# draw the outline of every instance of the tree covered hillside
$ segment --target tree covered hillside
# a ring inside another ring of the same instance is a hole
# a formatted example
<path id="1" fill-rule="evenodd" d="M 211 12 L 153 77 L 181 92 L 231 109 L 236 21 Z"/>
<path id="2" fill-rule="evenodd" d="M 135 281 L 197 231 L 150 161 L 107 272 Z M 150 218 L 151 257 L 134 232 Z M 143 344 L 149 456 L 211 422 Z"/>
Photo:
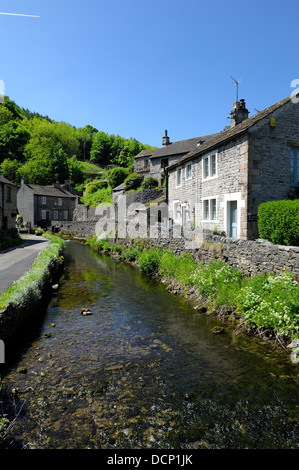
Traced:
<path id="1" fill-rule="evenodd" d="M 48 116 L 42 116 L 19 107 L 15 102 L 6 97 L 4 103 L 0 103 L 0 174 L 19 185 L 22 177 L 26 177 L 30 183 L 46 185 L 58 181 L 70 180 L 73 186 L 77 186 L 83 183 L 91 168 L 104 167 L 108 164 L 112 164 L 132 170 L 135 155 L 151 146 L 143 144 L 132 138 L 127 139 L 116 135 L 110 135 L 89 125 L 82 128 L 76 128 L 68 123 L 52 121 Z"/>

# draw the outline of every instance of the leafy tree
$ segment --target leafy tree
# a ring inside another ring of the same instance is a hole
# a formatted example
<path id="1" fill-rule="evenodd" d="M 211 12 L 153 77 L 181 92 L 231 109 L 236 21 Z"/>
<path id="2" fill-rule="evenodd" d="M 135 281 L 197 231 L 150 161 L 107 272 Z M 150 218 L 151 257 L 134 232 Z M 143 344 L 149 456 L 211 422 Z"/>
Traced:
<path id="1" fill-rule="evenodd" d="M 25 147 L 28 142 L 30 138 L 30 133 L 27 128 L 18 121 L 11 120 L 0 127 L 0 162 L 7 158 L 13 159 L 17 159 L 19 161 L 24 161 L 24 155 Z"/>
<path id="2" fill-rule="evenodd" d="M 20 182 L 20 177 L 18 171 L 21 165 L 19 161 L 15 160 L 6 159 L 1 163 L 0 168 L 0 174 L 4 177 L 11 181 L 16 183 L 16 184 Z"/>
<path id="3" fill-rule="evenodd" d="M 4 126 L 3 125 L 8 123 L 9 121 L 13 119 L 13 115 L 11 111 L 9 111 L 2 103 L 0 106 L 0 126 Z"/>
<path id="4" fill-rule="evenodd" d="M 60 145 L 68 157 L 71 157 L 77 154 L 79 149 L 79 142 L 76 135 L 76 129 L 66 123 L 50 122 L 46 119 L 34 118 L 30 121 L 31 129 L 31 136 L 26 148 L 26 152 L 27 158 L 35 157 L 47 154 L 49 148 L 51 148 L 55 145 Z"/>
<path id="5" fill-rule="evenodd" d="M 83 128 L 81 128 L 77 129 L 77 136 L 80 145 L 79 150 L 78 158 L 81 158 L 83 161 L 90 160 L 90 155 L 92 144 L 92 138 L 94 133 L 99 132 L 95 128 L 89 125 L 87 125 Z"/>
<path id="6" fill-rule="evenodd" d="M 92 146 L 90 156 L 90 160 L 100 165 L 109 165 L 111 158 L 111 140 L 109 135 L 103 132 L 99 131 L 93 135 Z"/>
<path id="7" fill-rule="evenodd" d="M 69 174 L 68 179 L 69 179 L 72 186 L 76 186 L 81 184 L 84 183 L 85 176 L 80 163 L 76 158 L 77 157 L 70 157 L 72 158 L 68 158 L 68 170 Z"/>
<path id="8" fill-rule="evenodd" d="M 20 168 L 19 173 L 22 176 L 27 175 L 30 183 L 45 185 L 50 185 L 57 181 L 62 181 L 69 179 L 69 175 L 68 158 L 61 145 L 59 143 L 53 145 L 48 149 L 48 153 L 46 153 L 30 158 L 23 167 Z"/>

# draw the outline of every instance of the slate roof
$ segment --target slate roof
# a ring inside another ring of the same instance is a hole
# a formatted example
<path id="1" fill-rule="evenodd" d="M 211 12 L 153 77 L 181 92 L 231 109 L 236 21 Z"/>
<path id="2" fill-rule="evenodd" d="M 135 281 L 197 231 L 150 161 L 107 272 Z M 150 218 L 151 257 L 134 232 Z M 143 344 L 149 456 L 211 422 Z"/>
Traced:
<path id="1" fill-rule="evenodd" d="M 76 196 L 65 189 L 59 188 L 52 186 L 45 186 L 33 184 L 26 184 L 26 185 L 34 195 L 46 196 L 59 197 L 76 198 Z"/>
<path id="2" fill-rule="evenodd" d="M 119 191 L 124 189 L 125 183 L 121 183 L 121 184 L 113 188 L 112 191 L 115 192 Z"/>
<path id="3" fill-rule="evenodd" d="M 162 147 L 153 153 L 150 159 L 165 157 L 172 155 L 187 153 L 197 148 L 197 144 L 201 141 L 205 142 L 210 139 L 214 137 L 219 134 L 212 134 L 210 135 L 204 136 L 183 140 L 174 142 Z"/>
<path id="4" fill-rule="evenodd" d="M 195 149 L 190 151 L 187 155 L 185 155 L 178 161 L 173 164 L 168 166 L 167 169 L 171 169 L 181 164 L 186 161 L 188 161 L 209 151 L 214 149 L 218 146 L 223 144 L 241 135 L 254 125 L 263 119 L 270 116 L 274 112 L 287 103 L 291 101 L 291 97 L 288 97 L 259 112 L 251 117 L 246 119 L 239 124 L 234 127 L 214 135 L 201 145 Z"/>
<path id="5" fill-rule="evenodd" d="M 0 183 L 8 184 L 12 186 L 16 186 L 15 184 L 4 177 L 0 175 Z"/>

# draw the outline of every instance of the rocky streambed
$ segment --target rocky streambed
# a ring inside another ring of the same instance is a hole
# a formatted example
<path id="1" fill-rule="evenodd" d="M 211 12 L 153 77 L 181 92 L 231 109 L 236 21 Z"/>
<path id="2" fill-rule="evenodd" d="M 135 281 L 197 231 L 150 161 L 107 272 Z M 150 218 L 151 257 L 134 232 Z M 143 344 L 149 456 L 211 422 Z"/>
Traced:
<path id="1" fill-rule="evenodd" d="M 283 355 L 273 353 L 273 348 L 268 344 L 240 334 L 236 335 L 232 327 L 225 326 L 223 334 L 214 334 L 224 324 L 216 318 L 198 315 L 191 304 L 172 294 L 160 283 L 143 275 L 139 271 L 112 258 L 96 254 L 87 247 L 70 242 L 65 249 L 65 272 L 40 324 L 32 334 L 29 342 L 23 343 L 11 356 L 3 375 L 3 410 L 14 423 L 6 445 L 11 448 L 108 449 L 133 448 L 187 448 L 298 448 L 298 366 L 293 364 Z"/>

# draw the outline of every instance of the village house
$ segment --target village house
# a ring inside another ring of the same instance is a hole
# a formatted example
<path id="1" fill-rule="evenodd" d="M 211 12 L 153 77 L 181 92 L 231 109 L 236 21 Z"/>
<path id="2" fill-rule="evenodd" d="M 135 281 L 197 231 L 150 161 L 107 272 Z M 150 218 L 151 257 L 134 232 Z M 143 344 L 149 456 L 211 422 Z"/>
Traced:
<path id="1" fill-rule="evenodd" d="M 174 224 L 221 231 L 225 232 L 228 237 L 244 239 L 254 239 L 258 237 L 257 224 L 258 206 L 265 201 L 287 199 L 299 182 L 299 106 L 289 97 L 250 117 L 244 100 L 235 102 L 231 114 L 231 125 L 223 131 L 202 143 L 175 162 L 168 161 L 167 178 L 169 215 Z"/>
<path id="2" fill-rule="evenodd" d="M 45 186 L 34 184 L 27 184 L 23 178 L 21 186 L 17 194 L 17 202 L 19 214 L 23 217 L 24 222 L 30 222 L 31 226 L 36 225 L 45 228 L 49 227 L 52 221 L 73 221 L 73 214 L 79 199 L 80 194 L 71 187 L 69 181 L 67 181 L 61 186 L 58 182 L 50 186 Z"/>
<path id="3" fill-rule="evenodd" d="M 0 176 L 0 230 L 6 230 L 11 229 L 16 227 L 15 223 L 17 212 L 17 186 L 2 176 Z"/>
<path id="4" fill-rule="evenodd" d="M 173 142 L 170 141 L 167 130 L 165 130 L 165 134 L 162 138 L 162 147 L 156 151 L 150 150 L 144 150 L 134 157 L 134 171 L 145 177 L 151 176 L 157 179 L 159 186 L 162 186 L 165 180 L 166 171 L 165 170 L 168 166 L 178 161 L 184 156 L 212 137 L 214 137 L 214 133 L 213 135 L 199 137 Z"/>

